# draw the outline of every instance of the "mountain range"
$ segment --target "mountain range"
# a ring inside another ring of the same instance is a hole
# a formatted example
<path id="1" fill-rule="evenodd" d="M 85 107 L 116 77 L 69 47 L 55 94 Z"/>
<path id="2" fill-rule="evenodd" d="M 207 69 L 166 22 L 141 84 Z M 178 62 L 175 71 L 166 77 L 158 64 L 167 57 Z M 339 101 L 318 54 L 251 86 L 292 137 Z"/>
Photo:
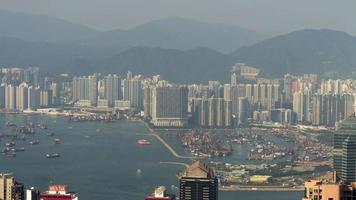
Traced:
<path id="1" fill-rule="evenodd" d="M 356 38 L 344 32 L 324 29 L 318 30 L 301 30 L 263 40 L 266 36 L 230 25 L 207 23 L 174 17 L 150 22 L 128 30 L 116 30 L 104 32 L 62 20 L 44 16 L 13 13 L 0 11 L 0 62 L 0 66 L 40 66 L 43 73 L 48 74 L 68 73 L 73 74 L 88 74 L 96 72 L 124 74 L 127 70 L 146 75 L 161 74 L 164 79 L 180 83 L 206 82 L 208 80 L 227 80 L 230 67 L 237 62 L 242 62 L 261 69 L 263 73 L 275 77 L 280 77 L 286 73 L 298 74 L 309 73 L 321 74 L 325 72 L 334 71 L 345 74 L 356 71 Z"/>

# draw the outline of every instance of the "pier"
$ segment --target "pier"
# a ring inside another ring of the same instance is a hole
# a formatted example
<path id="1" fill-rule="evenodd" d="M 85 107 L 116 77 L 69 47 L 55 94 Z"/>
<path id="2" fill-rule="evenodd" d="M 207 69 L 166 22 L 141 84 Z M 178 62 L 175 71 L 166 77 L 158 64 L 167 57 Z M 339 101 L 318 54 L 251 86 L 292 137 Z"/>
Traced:
<path id="1" fill-rule="evenodd" d="M 150 134 L 158 139 L 171 153 L 174 157 L 182 159 L 193 159 L 191 160 L 203 159 L 199 157 L 187 156 L 183 156 L 178 154 L 171 146 L 171 145 L 168 144 L 158 133 L 151 128 L 145 123 L 144 123 L 147 129 L 148 129 Z"/>

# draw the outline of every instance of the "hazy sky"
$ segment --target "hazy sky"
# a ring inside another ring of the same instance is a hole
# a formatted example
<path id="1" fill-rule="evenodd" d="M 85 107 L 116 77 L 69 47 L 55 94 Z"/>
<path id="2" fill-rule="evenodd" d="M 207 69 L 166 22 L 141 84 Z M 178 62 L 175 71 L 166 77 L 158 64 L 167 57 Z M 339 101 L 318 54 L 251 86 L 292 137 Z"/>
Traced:
<path id="1" fill-rule="evenodd" d="M 47 15 L 52 16 L 87 25 L 96 29 L 105 30 L 120 28 L 128 28 L 154 19 L 158 19 L 171 16 L 177 16 L 196 19 L 203 21 L 232 24 L 269 34 L 275 34 L 284 33 L 303 28 L 328 28 L 340 30 L 356 35 L 356 0 L 0 0 L 0 9 L 14 11 Z"/>

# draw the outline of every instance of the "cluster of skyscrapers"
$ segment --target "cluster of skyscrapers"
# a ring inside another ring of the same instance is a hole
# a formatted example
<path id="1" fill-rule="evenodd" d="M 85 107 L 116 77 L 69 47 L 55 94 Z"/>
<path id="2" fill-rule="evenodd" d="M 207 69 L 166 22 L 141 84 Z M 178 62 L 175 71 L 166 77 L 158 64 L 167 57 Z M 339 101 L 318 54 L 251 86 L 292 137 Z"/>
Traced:
<path id="1" fill-rule="evenodd" d="M 7 111 L 14 111 L 35 110 L 41 107 L 46 107 L 58 104 L 57 103 L 58 91 L 58 86 L 54 83 L 40 84 L 39 69 L 35 67 L 25 68 L 27 69 L 13 68 L 1 68 L 0 72 L 1 77 L 0 94 L 0 109 Z"/>
<path id="2" fill-rule="evenodd" d="M 310 125 L 333 127 L 339 121 L 345 119 L 352 114 L 356 91 L 356 81 L 347 79 L 323 79 L 319 80 L 316 74 L 306 74 L 302 76 L 296 76 L 288 74 L 279 79 L 272 79 L 260 78 L 258 69 L 242 64 L 236 64 L 231 70 L 229 83 L 222 83 L 218 81 L 209 81 L 207 85 L 200 84 L 180 85 L 161 80 L 159 75 L 145 78 L 141 75 L 133 75 L 130 71 L 124 77 L 114 74 L 103 75 L 99 74 L 71 77 L 67 74 L 63 74 L 56 78 L 41 77 L 38 68 L 32 67 L 24 69 L 16 68 L 1 68 L 0 108 L 6 111 L 14 111 L 35 110 L 42 107 L 63 106 L 89 107 L 94 109 L 119 110 L 129 110 L 140 114 L 154 125 L 164 127 L 176 127 L 191 126 L 209 128 L 219 128 L 242 126 L 252 123 L 259 123 L 267 121 L 289 126 L 298 123 Z"/>

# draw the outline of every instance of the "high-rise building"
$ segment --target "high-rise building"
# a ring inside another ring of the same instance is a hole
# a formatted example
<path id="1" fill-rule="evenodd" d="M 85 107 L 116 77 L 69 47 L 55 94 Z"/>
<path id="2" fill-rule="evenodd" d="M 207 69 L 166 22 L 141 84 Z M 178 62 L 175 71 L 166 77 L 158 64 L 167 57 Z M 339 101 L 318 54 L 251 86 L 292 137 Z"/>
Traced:
<path id="1" fill-rule="evenodd" d="M 6 88 L 5 84 L 1 84 L 0 87 L 0 109 L 6 108 L 5 107 L 5 88 Z"/>
<path id="2" fill-rule="evenodd" d="M 151 88 L 148 86 L 146 86 L 143 90 L 143 97 L 144 113 L 144 117 L 145 119 L 149 119 L 151 116 Z"/>
<path id="3" fill-rule="evenodd" d="M 31 67 L 24 69 L 24 81 L 30 86 L 38 87 L 39 85 L 39 68 L 37 67 Z"/>
<path id="4" fill-rule="evenodd" d="M 24 186 L 16 181 L 14 179 L 10 174 L 0 174 L 0 199 L 5 200 L 24 200 Z"/>
<path id="5" fill-rule="evenodd" d="M 73 102 L 84 100 L 90 101 L 90 105 L 95 106 L 97 105 L 98 95 L 98 84 L 97 77 L 95 74 L 87 77 L 84 76 L 80 77 L 74 77 L 72 83 Z"/>
<path id="6" fill-rule="evenodd" d="M 115 74 L 114 75 L 110 74 L 104 77 L 104 98 L 107 99 L 108 103 L 108 104 L 110 107 L 114 106 L 114 104 L 115 100 L 119 100 L 121 97 L 121 81 L 119 77 Z"/>
<path id="7" fill-rule="evenodd" d="M 10 110 L 15 110 L 16 108 L 16 87 L 12 85 L 6 85 L 5 88 L 5 109 Z"/>
<path id="8" fill-rule="evenodd" d="M 129 71 L 126 78 L 122 81 L 123 85 L 123 100 L 131 102 L 130 103 L 130 107 L 136 109 L 141 109 L 143 101 L 143 96 L 142 85 L 141 81 L 142 77 L 140 75 L 133 77 L 132 78 L 132 73 Z"/>
<path id="9" fill-rule="evenodd" d="M 341 172 L 340 177 L 343 182 L 346 183 L 356 182 L 356 140 L 353 140 L 350 136 L 343 142 L 342 147 L 341 166 Z"/>
<path id="10" fill-rule="evenodd" d="M 194 161 L 190 166 L 189 165 L 183 175 L 179 178 L 180 190 L 180 199 L 183 200 L 218 200 L 218 182 L 217 178 L 214 174 L 213 170 L 201 162 L 199 161 Z"/>
<path id="11" fill-rule="evenodd" d="M 30 187 L 32 188 L 26 190 L 26 200 L 40 200 L 40 191 L 34 188 L 35 187 Z"/>
<path id="12" fill-rule="evenodd" d="M 248 119 L 249 113 L 248 115 L 249 110 L 249 106 L 248 99 L 245 97 L 240 97 L 239 100 L 239 104 L 238 121 L 238 125 L 246 125 Z"/>
<path id="13" fill-rule="evenodd" d="M 27 94 L 28 98 L 28 109 L 33 110 L 37 110 L 35 109 L 39 108 L 40 104 L 40 89 L 38 88 L 33 87 L 35 86 L 30 86 L 28 89 L 28 96 Z"/>
<path id="14" fill-rule="evenodd" d="M 40 99 L 39 104 L 41 107 L 48 107 L 52 105 L 51 102 L 52 104 L 52 91 L 50 90 L 40 90 L 40 97 L 39 95 Z"/>
<path id="15" fill-rule="evenodd" d="M 166 127 L 172 126 L 181 127 L 187 125 L 187 121 L 188 91 L 187 87 L 183 86 L 167 85 L 169 86 L 159 86 L 152 88 L 151 97 L 151 104 L 152 118 L 151 122 L 156 126 L 168 126 Z"/>
<path id="16" fill-rule="evenodd" d="M 26 110 L 28 106 L 28 85 L 25 83 L 23 83 L 16 87 L 16 110 L 21 111 Z"/>
<path id="17" fill-rule="evenodd" d="M 305 183 L 305 192 L 304 196 L 301 200 L 352 200 L 356 199 L 356 183 L 351 184 L 349 185 L 337 183 L 324 183 L 321 181 L 311 180 L 306 182 Z"/>
<path id="18" fill-rule="evenodd" d="M 334 147 L 333 151 L 334 163 L 334 169 L 336 172 L 338 178 L 346 182 L 350 182 L 350 179 L 348 178 L 348 174 L 345 173 L 349 170 L 355 170 L 353 165 L 349 165 L 350 161 L 354 162 L 356 154 L 355 155 L 355 150 L 356 132 L 356 118 L 355 114 L 344 120 L 336 126 L 336 131 L 334 134 Z M 349 180 L 343 180 L 343 178 L 347 178 Z M 350 169 L 347 168 L 350 167 Z M 355 172 L 350 172 L 353 173 Z"/>

